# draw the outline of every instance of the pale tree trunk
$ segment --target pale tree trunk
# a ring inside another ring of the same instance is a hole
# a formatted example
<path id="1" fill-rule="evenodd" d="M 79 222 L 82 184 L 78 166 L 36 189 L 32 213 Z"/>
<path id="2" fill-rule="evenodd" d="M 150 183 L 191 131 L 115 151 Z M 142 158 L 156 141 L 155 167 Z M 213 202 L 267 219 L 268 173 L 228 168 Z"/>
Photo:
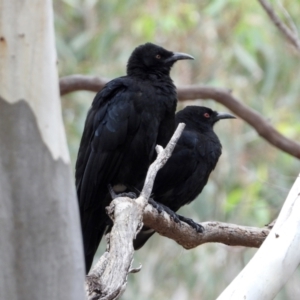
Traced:
<path id="1" fill-rule="evenodd" d="M 270 300 L 274 298 L 290 277 L 298 266 L 300 262 L 300 196 L 300 177 L 298 176 L 286 200 L 275 224 L 265 241 L 252 259 L 241 272 L 217 299 L 220 300 L 238 300 L 242 299 L 253 300 Z"/>
<path id="2" fill-rule="evenodd" d="M 73 180 L 70 169 L 70 162 L 62 120 L 58 86 L 52 4 L 50 0 L 0 0 L 0 229 L 0 300 L 71 299 L 84 299 L 84 272 L 79 217 Z"/>

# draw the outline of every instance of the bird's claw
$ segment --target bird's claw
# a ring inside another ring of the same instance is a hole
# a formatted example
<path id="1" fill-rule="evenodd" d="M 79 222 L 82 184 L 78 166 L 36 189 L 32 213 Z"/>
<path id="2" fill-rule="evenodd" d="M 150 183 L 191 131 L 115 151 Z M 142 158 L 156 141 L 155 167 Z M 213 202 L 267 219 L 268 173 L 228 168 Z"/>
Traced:
<path id="1" fill-rule="evenodd" d="M 175 213 L 175 212 L 168 207 L 162 204 L 155 201 L 151 198 L 150 198 L 148 202 L 157 210 L 160 215 L 164 210 L 176 224 L 177 223 L 183 222 L 187 224 L 197 231 L 199 233 L 203 233 L 204 231 L 204 227 L 191 219 L 180 215 Z"/>
<path id="2" fill-rule="evenodd" d="M 161 214 L 163 210 L 162 205 L 161 206 L 158 202 L 154 201 L 151 197 L 148 201 L 148 203 L 152 205 L 158 212 L 160 214 Z"/>
<path id="3" fill-rule="evenodd" d="M 177 214 L 172 210 L 168 207 L 162 204 L 155 201 L 151 198 L 150 198 L 148 202 L 150 204 L 157 210 L 160 215 L 162 212 L 166 212 L 170 217 L 171 218 L 173 219 L 175 223 L 180 223 L 180 220 Z"/>
<path id="4" fill-rule="evenodd" d="M 203 233 L 204 232 L 204 228 L 201 224 L 197 223 L 191 219 L 180 215 L 176 215 L 179 217 L 180 221 L 184 222 L 190 226 L 194 229 L 199 233 Z"/>

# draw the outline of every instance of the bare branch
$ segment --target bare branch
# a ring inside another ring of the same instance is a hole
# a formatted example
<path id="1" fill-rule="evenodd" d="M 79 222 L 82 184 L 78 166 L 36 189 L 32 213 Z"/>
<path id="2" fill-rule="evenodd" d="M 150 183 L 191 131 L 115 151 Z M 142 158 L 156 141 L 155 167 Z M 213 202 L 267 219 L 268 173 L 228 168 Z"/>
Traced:
<path id="1" fill-rule="evenodd" d="M 222 104 L 228 108 L 238 116 L 245 121 L 255 129 L 257 133 L 271 144 L 280 149 L 300 159 L 300 144 L 292 140 L 285 137 L 281 134 L 263 117 L 257 112 L 244 104 L 232 95 L 230 91 L 225 89 L 207 87 L 203 87 L 195 85 L 192 86 L 189 86 L 178 88 L 178 95 L 179 99 L 183 100 L 190 99 L 212 99 Z"/>
<path id="2" fill-rule="evenodd" d="M 185 248 L 190 249 L 207 242 L 217 242 L 233 246 L 259 247 L 267 236 L 270 230 L 266 227 L 261 229 L 217 222 L 206 222 L 201 224 L 205 229 L 203 233 L 198 233 L 192 228 L 184 222 L 177 223 L 165 212 L 160 213 L 147 202 L 151 193 L 156 174 L 160 168 L 164 165 L 171 154 L 184 128 L 185 124 L 179 124 L 177 129 L 172 138 L 165 149 L 157 147 L 158 156 L 154 163 L 149 168 L 142 193 L 136 200 L 125 197 L 120 197 L 113 200 L 107 210 L 109 215 L 114 222 L 114 225 L 109 235 L 108 242 L 108 249 L 101 257 L 86 279 L 86 299 L 91 300 L 112 300 L 117 299 L 121 296 L 125 289 L 127 284 L 127 277 L 130 272 L 136 272 L 141 268 L 135 269 L 131 269 L 134 251 L 132 242 L 136 235 L 142 227 L 144 222 L 145 225 L 152 228 L 160 234 L 173 239 Z"/>
<path id="3" fill-rule="evenodd" d="M 186 249 L 191 249 L 208 242 L 221 243 L 232 246 L 242 246 L 259 248 L 263 241 L 264 241 L 270 230 L 268 227 L 260 228 L 251 227 L 213 221 L 203 222 L 201 224 L 204 228 L 204 233 L 199 233 L 184 222 L 176 223 L 170 218 L 168 214 L 164 212 L 160 214 L 151 204 L 148 204 L 144 210 L 143 219 L 144 225 L 153 229 L 160 234 L 174 240 Z"/>
<path id="4" fill-rule="evenodd" d="M 135 200 L 125 197 L 120 197 L 113 200 L 107 210 L 108 214 L 114 222 L 112 229 L 109 235 L 107 251 L 102 255 L 96 265 L 86 278 L 86 299 L 91 300 L 112 300 L 117 299 L 121 296 L 125 289 L 127 284 L 127 277 L 129 272 L 137 272 L 138 269 L 131 269 L 134 251 L 132 241 L 143 226 L 142 218 L 144 209 L 148 202 L 157 172 L 166 162 L 171 155 L 182 132 L 185 126 L 184 124 L 179 124 L 173 136 L 165 149 L 158 147 L 158 155 L 156 159 L 149 168 L 141 195 Z"/>
<path id="5" fill-rule="evenodd" d="M 280 0 L 277 0 L 277 4 L 284 15 L 284 16 L 290 27 L 292 31 L 297 37 L 298 40 L 299 38 L 299 36 L 296 25 L 288 11 L 287 11 Z"/>
<path id="6" fill-rule="evenodd" d="M 272 21 L 278 28 L 285 37 L 291 44 L 295 46 L 295 47 L 300 53 L 300 40 L 299 40 L 297 32 L 295 32 L 289 28 L 282 22 L 277 14 L 276 14 L 271 5 L 267 0 L 258 0 L 262 6 L 269 16 Z"/>
<path id="7" fill-rule="evenodd" d="M 176 223 L 166 212 L 159 213 L 150 204 L 146 205 L 144 212 L 142 212 L 142 206 L 134 200 L 127 197 L 119 197 L 112 201 L 109 207 L 109 214 L 114 218 L 114 225 L 109 236 L 109 248 L 100 258 L 96 265 L 86 279 L 87 300 L 104 299 L 118 299 L 122 294 L 126 287 L 128 273 L 139 271 L 131 268 L 134 251 L 132 241 L 143 224 L 142 217 L 145 225 L 152 228 L 162 235 L 172 239 L 187 249 L 193 248 L 205 243 L 212 242 L 222 243 L 229 246 L 259 247 L 268 235 L 270 231 L 269 227 L 260 228 L 250 227 L 212 221 L 200 223 L 205 229 L 203 233 L 198 233 L 192 228 L 184 222 Z"/>
<path id="8" fill-rule="evenodd" d="M 100 258 L 95 266 L 86 278 L 86 292 L 88 300 L 96 299 L 107 300 L 119 299 L 126 287 L 128 274 L 130 270 L 133 259 L 133 255 L 134 251 L 132 241 L 135 237 L 138 228 L 142 227 L 142 211 L 140 206 L 134 200 L 127 197 L 119 197 L 112 201 L 108 209 L 111 216 L 113 216 L 114 221 L 114 225 L 109 235 L 108 242 L 109 245 L 107 250 Z"/>
<path id="9" fill-rule="evenodd" d="M 60 95 L 62 96 L 72 92 L 83 90 L 97 92 L 103 88 L 105 84 L 110 80 L 103 78 L 102 78 L 95 76 L 87 76 L 76 74 L 75 75 L 67 76 L 60 78 L 59 82 L 60 90 Z"/>
<path id="10" fill-rule="evenodd" d="M 244 104 L 232 95 L 230 91 L 225 89 L 200 86 L 198 85 L 190 85 L 192 86 L 178 87 L 177 91 L 179 100 L 181 101 L 199 99 L 207 100 L 208 99 L 212 99 L 220 103 L 228 108 L 239 117 L 244 120 L 258 132 L 258 134 L 274 146 L 291 155 L 297 158 L 300 158 L 300 144 L 283 136 L 262 116 L 260 114 Z M 91 76 L 77 75 L 70 75 L 72 76 L 67 76 L 60 79 L 60 85 L 61 95 L 80 90 L 87 90 L 96 92 L 102 89 L 107 81 L 106 79 Z"/>

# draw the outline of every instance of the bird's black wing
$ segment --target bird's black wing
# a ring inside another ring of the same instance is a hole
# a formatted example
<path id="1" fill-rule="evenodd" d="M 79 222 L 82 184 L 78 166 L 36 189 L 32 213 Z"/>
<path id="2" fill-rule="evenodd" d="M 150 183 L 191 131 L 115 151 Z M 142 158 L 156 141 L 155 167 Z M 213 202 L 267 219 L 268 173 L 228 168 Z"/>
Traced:
<path id="1" fill-rule="evenodd" d="M 172 155 L 169 159 L 164 167 L 158 172 L 153 189 L 153 197 L 160 209 L 164 210 L 165 206 L 175 212 L 184 205 L 192 201 L 199 195 L 206 184 L 210 173 L 214 168 L 221 153 L 219 141 L 212 138 L 208 135 L 194 131 L 184 130 L 184 131 L 177 144 Z M 144 226 L 134 241 L 134 247 L 136 250 L 142 247 L 155 232 L 155 231 Z M 167 212 L 172 217 L 181 218 L 174 213 L 170 213 L 168 209 Z"/>
<path id="2" fill-rule="evenodd" d="M 182 135 L 172 155 L 166 164 L 158 173 L 155 182 L 153 190 L 154 199 L 158 202 L 163 204 L 176 211 L 182 206 L 193 200 L 202 190 L 206 183 L 210 172 L 209 157 L 210 149 L 213 148 L 212 142 L 204 135 L 191 131 L 185 130 Z"/>
<path id="3" fill-rule="evenodd" d="M 195 171 L 197 167 L 197 160 L 194 154 L 196 145 L 195 144 L 196 140 L 191 138 L 193 134 L 188 132 L 187 130 L 184 130 L 171 156 L 163 168 L 158 173 L 155 180 L 152 193 L 154 199 L 157 203 L 157 207 L 158 211 L 163 210 L 165 211 L 165 207 L 169 207 L 171 210 L 176 211 L 178 206 L 175 194 L 178 188 L 183 187 L 186 181 Z M 137 236 L 133 243 L 135 250 L 140 249 L 155 232 L 154 230 L 144 226 Z M 172 213 L 173 217 L 176 213 Z"/>
<path id="4" fill-rule="evenodd" d="M 138 113 L 136 113 L 134 104 L 136 95 L 136 92 L 130 88 L 130 83 L 125 77 L 114 80 L 108 83 L 96 96 L 87 117 L 78 155 L 76 166 L 76 185 L 79 203 L 86 258 L 88 255 L 91 260 L 98 246 L 106 226 L 108 219 L 105 213 L 105 208 L 111 200 L 107 195 L 108 190 L 107 185 L 111 183 L 119 169 L 124 154 L 123 147 L 129 144 L 133 136 L 140 124 L 140 118 Z M 86 262 L 91 265 L 92 261 Z"/>

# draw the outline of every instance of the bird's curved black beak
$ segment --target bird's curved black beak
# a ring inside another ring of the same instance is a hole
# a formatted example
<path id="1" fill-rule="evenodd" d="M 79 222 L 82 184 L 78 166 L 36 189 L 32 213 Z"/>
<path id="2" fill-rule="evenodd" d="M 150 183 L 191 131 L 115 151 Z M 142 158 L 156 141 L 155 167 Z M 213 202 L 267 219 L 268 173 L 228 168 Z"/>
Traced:
<path id="1" fill-rule="evenodd" d="M 165 60 L 166 63 L 175 62 L 175 61 L 189 59 L 194 60 L 194 57 L 188 54 L 184 53 L 177 52 L 173 52 L 173 55 Z"/>
<path id="2" fill-rule="evenodd" d="M 236 118 L 235 116 L 228 113 L 220 112 L 216 115 L 215 120 L 217 121 L 223 119 L 236 119 Z"/>

